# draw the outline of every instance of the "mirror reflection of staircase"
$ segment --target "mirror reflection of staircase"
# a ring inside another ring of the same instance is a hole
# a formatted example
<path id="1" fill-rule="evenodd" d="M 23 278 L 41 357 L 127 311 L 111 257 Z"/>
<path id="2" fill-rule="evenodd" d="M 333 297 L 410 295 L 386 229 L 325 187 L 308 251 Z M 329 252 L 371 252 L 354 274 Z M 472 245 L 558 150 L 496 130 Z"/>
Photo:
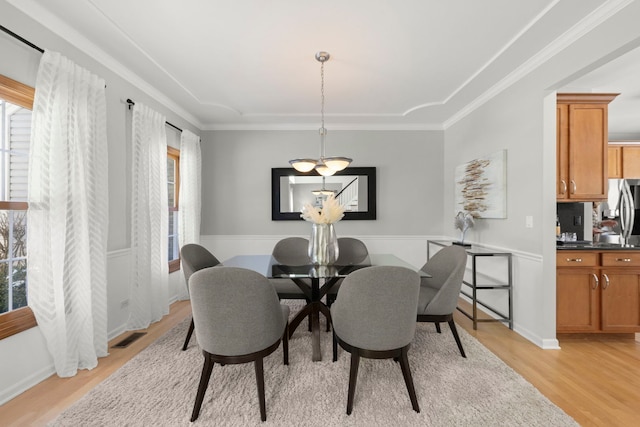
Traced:
<path id="1" fill-rule="evenodd" d="M 341 205 L 345 206 L 345 211 L 359 211 L 358 198 L 358 187 L 357 182 L 358 178 L 357 176 L 343 188 L 335 196 L 337 200 Z"/>

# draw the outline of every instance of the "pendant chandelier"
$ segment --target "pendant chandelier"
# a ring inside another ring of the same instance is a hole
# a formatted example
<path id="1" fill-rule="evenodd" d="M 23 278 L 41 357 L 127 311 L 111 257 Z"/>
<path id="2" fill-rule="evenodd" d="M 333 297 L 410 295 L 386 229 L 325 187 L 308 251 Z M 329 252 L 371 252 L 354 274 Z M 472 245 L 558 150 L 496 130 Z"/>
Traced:
<path id="1" fill-rule="evenodd" d="M 325 188 L 325 176 L 329 176 L 328 175 L 324 175 L 323 177 L 322 175 L 322 188 L 318 190 L 314 190 L 313 189 L 312 194 L 316 196 L 328 196 L 336 193 L 335 192 L 334 190 L 329 190 Z"/>
<path id="2" fill-rule="evenodd" d="M 314 169 L 321 175 L 326 176 L 331 176 L 336 172 L 344 169 L 351 163 L 352 159 L 345 157 L 325 157 L 325 138 L 327 131 L 324 125 L 324 63 L 329 60 L 330 54 L 326 52 L 316 52 L 315 59 L 321 63 L 321 126 L 319 130 L 320 140 L 320 155 L 319 159 L 311 159 L 307 158 L 290 160 L 289 162 L 293 168 L 300 172 L 308 172 Z"/>

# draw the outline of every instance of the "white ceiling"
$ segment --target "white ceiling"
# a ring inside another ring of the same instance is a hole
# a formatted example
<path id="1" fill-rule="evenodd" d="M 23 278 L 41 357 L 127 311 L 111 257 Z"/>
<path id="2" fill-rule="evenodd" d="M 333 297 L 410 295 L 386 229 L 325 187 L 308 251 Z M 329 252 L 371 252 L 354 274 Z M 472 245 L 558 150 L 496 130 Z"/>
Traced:
<path id="1" fill-rule="evenodd" d="M 320 49 L 331 53 L 331 60 L 325 64 L 325 115 L 327 128 L 442 129 L 463 115 L 565 45 L 595 18 L 620 4 L 622 0 L 399 0 L 327 0 L 320 2 L 306 0 L 181 0 L 6 0 L 64 38 L 130 80 L 148 94 L 162 102 L 201 129 L 274 128 L 318 128 L 320 116 L 320 63 L 313 58 Z"/>

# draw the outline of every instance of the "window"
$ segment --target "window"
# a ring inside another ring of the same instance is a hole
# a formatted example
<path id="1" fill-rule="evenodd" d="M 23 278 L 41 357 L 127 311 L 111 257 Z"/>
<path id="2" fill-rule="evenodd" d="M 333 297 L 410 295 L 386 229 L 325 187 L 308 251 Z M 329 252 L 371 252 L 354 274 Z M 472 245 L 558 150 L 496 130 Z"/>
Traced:
<path id="1" fill-rule="evenodd" d="M 26 245 L 27 231 L 27 176 L 31 123 L 31 111 L 33 104 L 34 89 L 16 81 L 0 75 L 0 242 L 0 339 L 13 335 L 36 325 L 32 311 L 27 307 L 28 285 L 26 274 L 27 262 L 27 249 Z"/>
<path id="2" fill-rule="evenodd" d="M 168 196 L 168 206 L 169 210 L 168 215 L 169 221 L 168 250 L 169 272 L 180 270 L 180 255 L 179 250 L 178 227 L 180 175 L 179 171 L 180 155 L 180 151 L 172 147 L 168 146 L 167 155 L 167 174 Z"/>

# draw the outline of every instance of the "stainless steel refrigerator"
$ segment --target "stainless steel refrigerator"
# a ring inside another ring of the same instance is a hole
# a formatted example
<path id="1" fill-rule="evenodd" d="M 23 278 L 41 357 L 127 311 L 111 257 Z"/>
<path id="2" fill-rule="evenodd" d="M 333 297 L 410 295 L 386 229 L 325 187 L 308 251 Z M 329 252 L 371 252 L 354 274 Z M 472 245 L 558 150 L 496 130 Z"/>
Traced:
<path id="1" fill-rule="evenodd" d="M 618 224 L 613 227 L 611 231 L 607 231 L 601 235 L 601 240 L 625 244 L 626 245 L 640 245 L 640 179 L 610 179 L 609 184 L 608 199 L 601 206 L 602 219 L 615 219 Z"/>

